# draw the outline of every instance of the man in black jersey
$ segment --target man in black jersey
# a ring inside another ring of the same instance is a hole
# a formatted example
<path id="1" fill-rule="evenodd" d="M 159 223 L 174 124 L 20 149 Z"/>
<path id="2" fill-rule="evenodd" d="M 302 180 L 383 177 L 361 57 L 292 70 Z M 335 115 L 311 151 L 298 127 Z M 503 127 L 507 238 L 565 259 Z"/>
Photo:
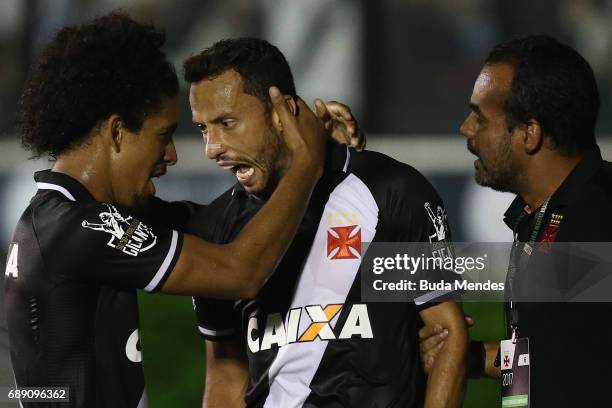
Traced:
<path id="1" fill-rule="evenodd" d="M 138 24 L 125 15 L 114 12 L 86 24 L 60 30 L 43 51 L 31 73 L 22 97 L 21 116 L 22 143 L 37 156 L 49 154 L 54 160 L 52 169 L 34 174 L 38 190 L 19 221 L 7 254 L 5 295 L 12 360 L 17 387 L 69 387 L 70 404 L 61 406 L 84 407 L 146 407 L 139 340 L 136 289 L 228 299 L 253 297 L 258 292 L 288 246 L 297 229 L 312 190 L 322 173 L 326 142 L 323 125 L 301 100 L 297 102 L 300 111 L 292 113 L 276 88 L 270 88 L 270 104 L 283 128 L 279 133 L 290 156 L 284 173 L 263 209 L 230 243 L 214 244 L 176 230 L 188 214 L 187 210 L 165 224 L 176 221 L 172 227 L 141 221 L 137 214 L 156 192 L 152 181 L 177 161 L 172 135 L 176 127 L 178 80 L 161 49 L 165 37 L 151 26 Z M 48 406 L 29 403 L 24 406 Z"/>
<path id="2" fill-rule="evenodd" d="M 477 156 L 474 166 L 476 182 L 494 189 L 515 193 L 517 197 L 505 213 L 504 220 L 515 236 L 518 253 L 527 253 L 519 264 L 520 256 L 511 256 L 511 268 L 516 268 L 513 275 L 508 274 L 507 282 L 513 284 L 514 290 L 506 298 L 520 301 L 505 304 L 507 338 L 528 339 L 530 378 L 513 372 L 512 381 L 526 384 L 529 392 L 523 394 L 524 406 L 539 407 L 609 407 L 612 356 L 608 351 L 612 330 L 609 320 L 612 310 L 609 295 L 606 303 L 575 303 L 573 296 L 597 282 L 603 283 L 610 270 L 592 281 L 595 259 L 581 258 L 579 250 L 572 254 L 567 243 L 607 243 L 592 245 L 598 249 L 612 242 L 612 221 L 607 215 L 612 205 L 612 163 L 603 160 L 594 135 L 600 102 L 595 76 L 587 61 L 572 48 L 548 36 L 532 35 L 497 45 L 490 53 L 476 81 L 470 101 L 471 111 L 461 126 L 461 132 L 467 139 L 468 150 Z M 480 372 L 499 379 L 500 369 L 511 370 L 511 359 L 500 351 L 500 342 L 486 342 L 473 349 L 480 350 Z M 433 358 L 440 339 L 433 326 L 422 331 L 424 359 Z M 594 333 L 584 334 L 587 327 L 596 328 Z M 546 301 L 550 293 L 561 293 L 551 300 Z"/>
<path id="3" fill-rule="evenodd" d="M 445 246 L 450 238 L 444 207 L 437 193 L 424 177 L 411 167 L 376 152 L 357 152 L 342 145 L 329 148 L 323 177 L 316 187 L 304 219 L 296 236 L 273 276 L 257 295 L 234 302 L 197 298 L 195 302 L 200 331 L 206 339 L 207 365 L 204 407 L 234 407 L 246 405 L 250 407 L 389 407 L 456 407 L 462 405 L 464 356 L 467 339 L 463 313 L 448 293 L 429 292 L 414 303 L 368 303 L 361 300 L 360 279 L 361 243 L 374 241 L 415 242 L 433 242 Z M 286 170 L 288 150 L 279 135 L 283 127 L 267 101 L 264 90 L 272 83 L 278 85 L 292 109 L 299 109 L 294 102 L 296 94 L 290 69 L 284 57 L 277 48 L 262 40 L 246 38 L 219 42 L 184 63 L 185 79 L 191 83 L 190 100 L 193 121 L 202 131 L 206 144 L 206 155 L 220 166 L 235 173 L 237 184 L 192 217 L 188 230 L 217 243 L 230 242 L 269 200 L 270 194 Z M 418 331 L 422 323 L 451 325 L 453 329 L 428 380 L 424 376 L 418 357 Z"/>

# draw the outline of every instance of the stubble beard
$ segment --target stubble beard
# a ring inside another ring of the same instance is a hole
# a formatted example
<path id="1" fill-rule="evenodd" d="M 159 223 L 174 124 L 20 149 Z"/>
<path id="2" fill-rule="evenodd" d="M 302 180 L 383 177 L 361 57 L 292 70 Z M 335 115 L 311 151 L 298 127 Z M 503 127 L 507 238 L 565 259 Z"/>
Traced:
<path id="1" fill-rule="evenodd" d="M 267 132 L 265 145 L 262 150 L 260 155 L 261 159 L 259 160 L 267 172 L 267 178 L 264 185 L 261 190 L 262 193 L 270 194 L 275 190 L 284 174 L 285 170 L 284 165 L 287 153 L 281 135 L 277 133 L 270 123 Z"/>
<path id="2" fill-rule="evenodd" d="M 476 183 L 484 187 L 489 187 L 496 191 L 505 192 L 517 193 L 518 186 L 520 183 L 522 173 L 518 165 L 513 159 L 511 149 L 510 139 L 507 139 L 506 143 L 497 150 L 494 157 L 487 160 L 486 167 L 481 157 L 480 162 L 481 169 L 475 171 L 475 179 Z"/>

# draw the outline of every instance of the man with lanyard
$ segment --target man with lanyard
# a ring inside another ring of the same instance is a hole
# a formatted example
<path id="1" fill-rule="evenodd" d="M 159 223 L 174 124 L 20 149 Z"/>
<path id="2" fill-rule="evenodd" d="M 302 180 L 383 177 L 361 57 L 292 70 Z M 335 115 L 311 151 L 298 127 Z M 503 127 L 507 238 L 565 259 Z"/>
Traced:
<path id="1" fill-rule="evenodd" d="M 504 221 L 514 232 L 514 243 L 508 270 L 506 314 L 507 337 L 501 344 L 494 342 L 471 342 L 471 374 L 502 377 L 502 406 L 561 407 L 609 407 L 608 389 L 611 378 L 612 354 L 607 351 L 612 332 L 609 320 L 612 313 L 612 303 L 582 303 L 560 302 L 589 272 L 588 265 L 573 258 L 565 251 L 555 249 L 554 243 L 589 242 L 612 242 L 612 220 L 607 214 L 612 206 L 612 165 L 602 159 L 595 137 L 595 127 L 599 109 L 599 94 L 591 67 L 575 50 L 547 36 L 528 36 L 499 45 L 490 53 L 476 82 L 470 103 L 472 111 L 461 126 L 461 133 L 467 137 L 468 149 L 479 158 L 475 162 L 476 182 L 498 190 L 516 193 L 517 197 L 506 213 Z M 448 333 L 445 328 L 429 326 L 421 330 L 421 349 L 426 368 L 436 358 L 436 349 Z"/>

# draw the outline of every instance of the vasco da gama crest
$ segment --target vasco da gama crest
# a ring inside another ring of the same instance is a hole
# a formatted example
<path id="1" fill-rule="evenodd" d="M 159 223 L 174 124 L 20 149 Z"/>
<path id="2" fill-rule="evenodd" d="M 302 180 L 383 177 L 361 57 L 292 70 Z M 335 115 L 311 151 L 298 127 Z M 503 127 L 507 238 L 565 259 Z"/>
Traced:
<path id="1" fill-rule="evenodd" d="M 129 216 L 124 218 L 113 205 L 107 204 L 102 204 L 108 209 L 99 214 L 99 220 L 102 222 L 92 222 L 85 220 L 82 223 L 82 227 L 97 231 L 101 231 L 111 235 L 108 245 L 128 255 L 137 256 L 139 253 L 144 252 L 155 246 L 157 238 L 151 229 L 136 218 Z"/>

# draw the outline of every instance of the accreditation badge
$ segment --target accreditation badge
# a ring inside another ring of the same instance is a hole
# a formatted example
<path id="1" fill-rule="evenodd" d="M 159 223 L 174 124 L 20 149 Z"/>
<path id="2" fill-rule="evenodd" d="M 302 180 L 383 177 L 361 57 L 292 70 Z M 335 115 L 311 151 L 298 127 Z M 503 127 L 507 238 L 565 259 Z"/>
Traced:
<path id="1" fill-rule="evenodd" d="M 501 341 L 500 355 L 501 359 L 500 364 L 502 380 L 502 407 L 530 407 L 530 365 L 529 342 L 529 338 L 517 338 L 514 340 L 505 340 Z"/>

